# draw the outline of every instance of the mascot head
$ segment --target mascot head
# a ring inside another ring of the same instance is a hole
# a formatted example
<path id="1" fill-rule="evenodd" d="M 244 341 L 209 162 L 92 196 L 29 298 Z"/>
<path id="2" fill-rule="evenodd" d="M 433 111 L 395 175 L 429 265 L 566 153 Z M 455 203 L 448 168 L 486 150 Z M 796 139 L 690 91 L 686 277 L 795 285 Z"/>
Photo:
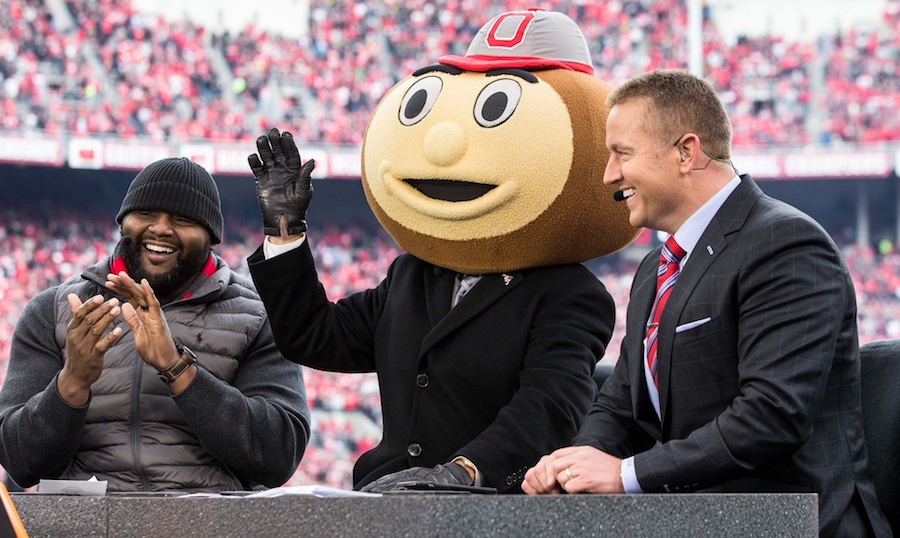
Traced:
<path id="1" fill-rule="evenodd" d="M 475 274 L 505 272 L 533 267 L 586 261 L 618 250 L 632 241 L 639 231 L 628 223 L 628 207 L 613 200 L 613 189 L 601 183 L 609 155 L 605 147 L 606 98 L 612 87 L 594 76 L 586 40 L 574 21 L 561 13 L 531 10 L 507 12 L 494 18 L 480 30 L 464 56 L 441 56 L 438 65 L 422 68 L 393 87 L 379 103 L 368 124 L 362 148 L 362 177 L 365 194 L 378 220 L 401 248 L 428 262 L 460 272 Z"/>

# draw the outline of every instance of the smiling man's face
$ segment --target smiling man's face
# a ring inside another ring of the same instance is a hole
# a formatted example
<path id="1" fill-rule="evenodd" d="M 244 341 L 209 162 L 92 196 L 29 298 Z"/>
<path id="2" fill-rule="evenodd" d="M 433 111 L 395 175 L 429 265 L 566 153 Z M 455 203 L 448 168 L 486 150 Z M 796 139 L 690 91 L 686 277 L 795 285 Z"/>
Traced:
<path id="1" fill-rule="evenodd" d="M 191 220 L 164 212 L 148 211 L 133 211 L 124 216 L 121 226 L 122 234 L 133 238 L 129 245 L 122 244 L 124 261 L 131 277 L 138 282 L 143 278 L 147 279 L 157 296 L 163 303 L 187 291 L 205 265 L 212 249 L 209 233 L 204 227 Z"/>

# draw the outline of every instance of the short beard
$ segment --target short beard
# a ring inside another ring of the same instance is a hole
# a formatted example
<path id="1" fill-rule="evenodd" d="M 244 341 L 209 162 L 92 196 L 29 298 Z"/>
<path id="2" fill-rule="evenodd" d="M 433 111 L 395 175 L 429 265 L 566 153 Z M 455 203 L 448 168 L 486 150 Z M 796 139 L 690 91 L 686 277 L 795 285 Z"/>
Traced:
<path id="1" fill-rule="evenodd" d="M 134 241 L 129 245 L 122 245 L 125 264 L 132 279 L 139 283 L 145 277 L 162 305 L 173 297 L 172 296 L 201 272 L 206 264 L 211 251 L 211 243 L 208 239 L 202 248 L 190 251 L 181 251 L 176 259 L 174 266 L 167 272 L 163 274 L 149 275 L 144 270 L 140 258 L 143 246 L 141 241 Z"/>

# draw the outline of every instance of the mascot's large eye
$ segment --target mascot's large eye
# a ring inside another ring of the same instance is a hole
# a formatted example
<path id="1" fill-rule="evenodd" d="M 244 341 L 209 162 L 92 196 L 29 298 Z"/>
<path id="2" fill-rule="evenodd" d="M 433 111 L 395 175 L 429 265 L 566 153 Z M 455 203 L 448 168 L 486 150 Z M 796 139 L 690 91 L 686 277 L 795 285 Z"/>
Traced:
<path id="1" fill-rule="evenodd" d="M 522 94 L 521 86 L 513 79 L 502 79 L 491 83 L 483 89 L 476 100 L 474 112 L 475 119 L 481 126 L 490 128 L 502 124 L 514 113 Z"/>
<path id="2" fill-rule="evenodd" d="M 399 119 L 401 123 L 406 126 L 410 126 L 415 124 L 422 120 L 430 111 L 434 105 L 442 89 L 442 81 L 439 77 L 429 76 L 414 83 L 407 91 L 403 98 L 400 109 Z"/>

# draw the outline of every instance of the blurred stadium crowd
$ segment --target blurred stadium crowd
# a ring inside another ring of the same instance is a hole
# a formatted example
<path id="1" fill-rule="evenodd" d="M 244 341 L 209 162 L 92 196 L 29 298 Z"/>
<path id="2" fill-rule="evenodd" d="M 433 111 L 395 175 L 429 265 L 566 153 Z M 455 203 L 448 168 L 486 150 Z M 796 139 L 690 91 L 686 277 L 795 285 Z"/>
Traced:
<path id="1" fill-rule="evenodd" d="M 617 0 L 606 2 L 579 2 L 559 0 L 466 0 L 358 2 L 354 0 L 309 0 L 308 35 L 299 41 L 249 25 L 241 31 L 214 34 L 198 22 L 172 22 L 136 11 L 130 0 L 5 0 L 0 5 L 0 126 L 9 131 L 148 137 L 160 141 L 212 140 L 217 141 L 250 140 L 273 124 L 293 131 L 303 142 L 322 145 L 359 144 L 372 109 L 387 89 L 406 75 L 446 54 L 461 54 L 487 17 L 508 9 L 535 6 L 565 12 L 580 24 L 591 45 L 597 76 L 616 85 L 644 70 L 687 66 L 687 17 L 685 2 L 676 0 Z M 702 29 L 707 76 L 723 96 L 734 123 L 736 147 L 900 140 L 900 76 L 900 0 L 886 0 L 881 24 L 833 31 L 809 42 L 793 42 L 778 36 L 725 38 L 707 16 Z"/>
<path id="2" fill-rule="evenodd" d="M 446 54 L 461 54 L 488 16 L 524 4 L 505 0 L 391 0 L 363 3 L 346 0 L 310 0 L 309 36 L 299 41 L 248 25 L 242 32 L 213 34 L 197 22 L 172 22 L 137 12 L 129 0 L 4 0 L 0 5 L 0 129 L 13 132 L 149 138 L 160 141 L 210 140 L 250 142 L 272 125 L 293 131 L 303 144 L 359 145 L 372 110 L 386 90 L 406 75 Z M 900 141 L 900 0 L 887 0 L 881 25 L 822 36 L 814 42 L 796 43 L 774 36 L 733 40 L 720 36 L 712 23 L 703 24 L 707 78 L 717 87 L 732 116 L 736 146 Z M 29 298 L 106 256 L 118 239 L 111 216 L 87 218 L 70 207 L 0 209 L 0 375 L 5 371 L 13 328 Z M 597 76 L 614 84 L 652 68 L 682 67 L 687 64 L 685 3 L 674 0 L 615 0 L 601 3 L 536 0 L 527 4 L 565 12 L 579 23 L 593 50 Z M 306 369 L 307 392 L 314 412 L 314 438 L 292 483 L 349 487 L 352 461 L 379 440 L 380 404 L 376 377 L 330 374 Z M 312 243 L 323 283 L 332 300 L 377 284 L 400 249 L 387 236 L 359 228 L 328 227 L 316 232 Z M 900 337 L 900 255 L 849 244 L 842 245 L 856 284 L 861 342 Z M 624 330 L 624 314 L 635 263 L 616 255 L 588 264 L 614 297 L 619 311 L 615 333 L 604 361 L 615 362 Z M 227 241 L 216 250 L 237 271 L 247 274 L 246 257 L 262 240 L 258 223 L 229 218 Z"/>

